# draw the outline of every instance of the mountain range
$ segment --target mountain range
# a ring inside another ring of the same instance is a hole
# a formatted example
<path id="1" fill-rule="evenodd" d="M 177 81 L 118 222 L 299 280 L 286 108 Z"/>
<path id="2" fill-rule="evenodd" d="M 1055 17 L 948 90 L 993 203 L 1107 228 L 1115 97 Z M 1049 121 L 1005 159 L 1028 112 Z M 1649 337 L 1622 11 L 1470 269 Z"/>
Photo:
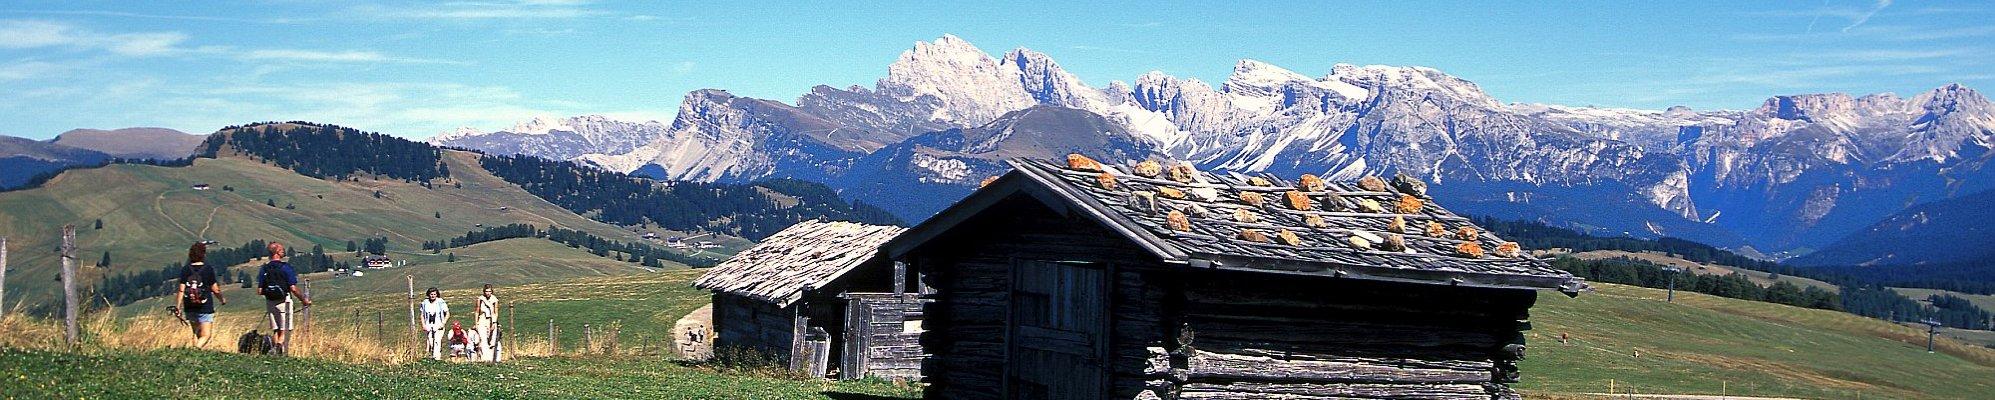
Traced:
<path id="1" fill-rule="evenodd" d="M 1953 83 L 1911 96 L 1828 94 L 1776 95 L 1749 110 L 1641 110 L 1500 102 L 1470 81 L 1426 67 L 1336 65 L 1325 75 L 1312 77 L 1254 60 L 1240 60 L 1225 81 L 1215 84 L 1154 72 L 1099 87 L 1088 85 L 1044 54 L 1020 47 L 994 57 L 958 37 L 948 36 L 905 50 L 872 88 L 816 86 L 791 103 L 743 97 L 712 89 L 689 92 L 671 121 L 628 122 L 597 116 L 533 119 L 507 130 L 484 132 L 468 128 L 437 135 L 433 144 L 572 160 L 610 170 L 675 180 L 742 182 L 781 176 L 829 183 L 854 199 L 884 206 L 910 221 L 923 219 L 1003 169 L 1002 157 L 1056 157 L 1072 151 L 1108 158 L 1169 158 L 1207 169 L 1343 176 L 1406 173 L 1431 182 L 1438 200 L 1469 213 L 1549 222 L 1595 234 L 1680 237 L 1782 258 L 1822 248 L 1914 205 L 1995 189 L 1995 170 L 1985 169 L 1995 130 L 1995 108 L 1977 91 Z"/>
<path id="2" fill-rule="evenodd" d="M 71 166 L 94 164 L 114 158 L 165 160 L 187 158 L 206 136 L 188 134 L 173 129 L 140 127 L 113 130 L 77 129 L 62 133 L 50 140 L 42 141 L 9 136 L 0 136 L 0 189 L 13 188 L 29 182 L 33 177 Z"/>

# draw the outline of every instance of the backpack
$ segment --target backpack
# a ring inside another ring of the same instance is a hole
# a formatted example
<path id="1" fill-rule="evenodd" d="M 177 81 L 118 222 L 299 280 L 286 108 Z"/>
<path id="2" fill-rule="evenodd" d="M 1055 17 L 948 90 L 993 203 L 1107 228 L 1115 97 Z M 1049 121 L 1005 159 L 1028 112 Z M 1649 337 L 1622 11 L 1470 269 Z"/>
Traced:
<path id="1" fill-rule="evenodd" d="M 208 282 L 197 280 L 202 276 L 205 271 L 206 266 L 201 266 L 198 268 L 190 266 L 190 276 L 195 277 L 193 282 L 183 283 L 182 288 L 183 299 L 186 304 L 198 304 L 205 303 L 208 297 L 206 291 Z"/>
<path id="2" fill-rule="evenodd" d="M 287 278 L 281 269 L 277 267 L 277 263 L 273 262 L 264 265 L 260 272 L 259 281 L 260 285 L 259 294 L 263 295 L 268 301 L 284 301 L 288 295 Z"/>

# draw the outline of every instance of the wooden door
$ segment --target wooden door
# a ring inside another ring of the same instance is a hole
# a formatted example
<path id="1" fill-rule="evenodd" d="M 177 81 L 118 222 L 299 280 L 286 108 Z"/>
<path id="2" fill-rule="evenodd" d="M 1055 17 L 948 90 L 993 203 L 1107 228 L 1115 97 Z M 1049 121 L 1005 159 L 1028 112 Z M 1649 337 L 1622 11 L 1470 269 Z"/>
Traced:
<path id="1" fill-rule="evenodd" d="M 1107 321 L 1107 274 L 1102 265 L 1090 263 L 1027 261 L 1018 263 L 1014 269 L 1011 289 L 1008 378 L 1007 389 L 1012 399 L 1081 399 L 1100 398 L 1106 395 Z"/>

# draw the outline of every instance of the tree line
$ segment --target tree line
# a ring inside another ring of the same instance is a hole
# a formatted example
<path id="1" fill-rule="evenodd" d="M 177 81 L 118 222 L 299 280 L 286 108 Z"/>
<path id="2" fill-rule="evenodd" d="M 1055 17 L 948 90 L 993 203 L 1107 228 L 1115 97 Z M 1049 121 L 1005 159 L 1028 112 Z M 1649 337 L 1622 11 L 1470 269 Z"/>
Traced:
<path id="1" fill-rule="evenodd" d="M 1737 299 L 1757 301 L 1828 310 L 1841 310 L 1843 302 L 1836 293 L 1812 286 L 1804 287 L 1785 282 L 1779 282 L 1763 287 L 1738 274 L 1698 274 L 1687 272 L 1671 272 L 1665 267 L 1651 262 L 1627 258 L 1596 260 L 1585 260 L 1573 257 L 1560 257 L 1552 262 L 1554 267 L 1571 272 L 1576 276 L 1592 281 L 1622 284 L 1654 288 L 1669 288 L 1673 278 L 1675 289 Z"/>
<path id="2" fill-rule="evenodd" d="M 1474 218 L 1476 223 L 1507 239 L 1519 242 L 1523 247 L 1536 249 L 1565 248 L 1578 252 L 1597 250 L 1646 251 L 1666 253 L 1691 261 L 1732 266 L 1756 271 L 1810 278 L 1841 286 L 1860 286 L 1873 284 L 1896 287 L 1937 289 L 1976 294 L 1995 294 L 1995 264 L 1971 263 L 1889 266 L 1838 266 L 1802 267 L 1755 259 L 1705 244 L 1676 238 L 1641 239 L 1624 237 L 1598 237 L 1534 221 L 1504 220 L 1487 217 Z"/>
<path id="3" fill-rule="evenodd" d="M 688 182 L 662 182 L 584 166 L 569 161 L 556 161 L 528 156 L 487 156 L 480 158 L 481 165 L 490 172 L 550 202 L 573 212 L 612 224 L 631 225 L 654 224 L 668 230 L 719 232 L 755 240 L 765 238 L 799 221 L 824 218 L 876 224 L 899 225 L 904 223 L 883 209 L 860 202 L 847 203 L 833 190 L 819 183 L 790 179 L 767 180 L 745 185 L 735 184 Z"/>
<path id="4" fill-rule="evenodd" d="M 281 124 L 270 122 L 224 128 L 221 133 L 210 136 L 202 145 L 200 156 L 216 158 L 225 146 L 237 154 L 244 155 L 315 178 L 340 180 L 355 179 L 363 175 L 417 182 L 424 182 L 449 176 L 448 168 L 441 158 L 441 151 L 427 144 L 376 133 L 338 126 L 294 121 Z"/>
<path id="5" fill-rule="evenodd" d="M 1976 289 L 1990 289 L 1975 281 L 1945 280 L 1907 280 L 1893 277 L 1901 268 L 1873 267 L 1797 267 L 1749 258 L 1704 244 L 1673 238 L 1647 239 L 1597 237 L 1532 221 L 1509 221 L 1490 218 L 1476 218 L 1476 223 L 1507 239 L 1513 240 L 1528 248 L 1568 248 L 1575 252 L 1597 250 L 1646 251 L 1667 253 L 1691 261 L 1732 266 L 1780 275 L 1806 277 L 1837 285 L 1837 292 L 1779 282 L 1762 287 L 1737 274 L 1717 275 L 1679 274 L 1677 289 L 1733 298 L 1777 303 L 1812 308 L 1844 311 L 1856 315 L 1899 322 L 1936 320 L 1954 328 L 1992 330 L 1988 312 L 1956 296 L 1928 296 L 1926 305 L 1890 289 L 1885 286 L 1927 288 L 1977 293 Z M 1590 280 L 1655 288 L 1666 288 L 1669 272 L 1662 266 L 1640 260 L 1620 259 L 1587 261 L 1562 256 L 1553 265 Z M 1940 266 L 1943 272 L 1970 267 Z"/>
<path id="6" fill-rule="evenodd" d="M 596 256 L 614 258 L 620 261 L 627 261 L 654 268 L 664 268 L 664 262 L 672 262 L 697 268 L 710 267 L 717 264 L 720 260 L 710 257 L 690 255 L 640 242 L 627 243 L 602 238 L 583 231 L 552 227 L 543 230 L 528 224 L 509 224 L 468 232 L 464 235 L 446 240 L 426 241 L 422 249 L 436 253 L 445 249 L 468 246 L 486 242 L 517 238 L 541 238 L 567 245 L 572 248 L 585 249 Z"/>

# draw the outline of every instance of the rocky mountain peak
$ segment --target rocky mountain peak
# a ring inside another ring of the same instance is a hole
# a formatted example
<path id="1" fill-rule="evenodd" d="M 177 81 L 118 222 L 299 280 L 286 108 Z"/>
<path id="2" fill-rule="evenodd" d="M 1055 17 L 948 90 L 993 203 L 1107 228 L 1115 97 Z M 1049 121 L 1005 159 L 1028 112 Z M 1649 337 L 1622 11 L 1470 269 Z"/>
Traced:
<path id="1" fill-rule="evenodd" d="M 1006 53 L 999 64 L 1001 68 L 1010 68 L 1018 71 L 1019 86 L 1041 104 L 1049 104 L 1075 108 L 1099 110 L 1108 105 L 1106 98 L 1100 91 L 1088 86 L 1077 77 L 1065 71 L 1050 57 L 1044 54 L 1021 47 Z"/>
<path id="2" fill-rule="evenodd" d="M 1402 67 L 1378 65 L 1359 66 L 1350 64 L 1336 64 L 1324 80 L 1343 82 L 1375 92 L 1398 92 L 1423 95 L 1428 94 L 1438 94 L 1457 100 L 1498 109 L 1501 104 L 1481 90 L 1475 83 L 1426 67 Z"/>
<path id="3" fill-rule="evenodd" d="M 547 134 L 552 131 L 574 131 L 574 128 L 567 126 L 565 122 L 560 118 L 548 116 L 537 116 L 529 120 L 516 123 L 508 132 L 527 134 Z"/>
<path id="4" fill-rule="evenodd" d="M 1855 100 L 1847 94 L 1841 93 L 1786 95 L 1769 98 L 1758 108 L 1754 110 L 1755 114 L 1779 119 L 1795 121 L 1824 122 L 1837 117 L 1846 117 L 1852 115 L 1855 108 Z"/>
<path id="5" fill-rule="evenodd" d="M 1696 116 L 1697 114 L 1693 109 L 1687 106 L 1677 105 L 1679 106 L 1671 106 L 1664 111 L 1664 115 L 1673 118 L 1687 118 Z"/>
<path id="6" fill-rule="evenodd" d="M 1947 114 L 1959 112 L 1981 114 L 1990 114 L 1991 108 L 1988 99 L 1976 91 L 1955 82 L 1924 93 L 1913 101 L 1928 114 Z"/>
<path id="7" fill-rule="evenodd" d="M 1019 69 L 1004 65 L 969 43 L 950 34 L 933 42 L 917 42 L 915 47 L 902 53 L 898 60 L 889 66 L 888 75 L 877 83 L 879 91 L 903 101 L 915 101 L 922 96 L 933 97 L 941 103 L 932 118 L 963 125 L 975 125 L 987 122 L 1006 112 L 1031 106 L 1036 100 L 1019 85 L 1023 78 Z"/>

